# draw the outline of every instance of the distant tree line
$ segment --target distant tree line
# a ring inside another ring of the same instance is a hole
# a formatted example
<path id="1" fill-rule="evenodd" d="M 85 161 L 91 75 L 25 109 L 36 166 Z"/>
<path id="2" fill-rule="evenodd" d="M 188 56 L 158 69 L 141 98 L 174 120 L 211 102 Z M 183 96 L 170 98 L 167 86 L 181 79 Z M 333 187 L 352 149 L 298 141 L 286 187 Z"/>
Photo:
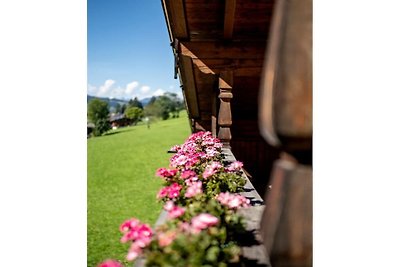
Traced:
<path id="1" fill-rule="evenodd" d="M 174 93 L 167 92 L 160 96 L 151 98 L 148 104 L 144 107 L 137 97 L 131 100 L 126 104 L 120 105 L 122 104 L 117 103 L 114 108 L 115 113 L 120 114 L 124 114 L 126 118 L 130 120 L 131 124 L 135 125 L 146 116 L 152 118 L 159 118 L 163 120 L 179 117 L 179 112 L 184 109 L 184 102 Z M 109 120 L 110 114 L 110 110 L 107 102 L 94 98 L 88 104 L 88 108 L 87 115 L 90 122 L 94 123 L 95 127 L 93 131 L 93 135 L 98 136 L 103 134 L 111 128 Z"/>

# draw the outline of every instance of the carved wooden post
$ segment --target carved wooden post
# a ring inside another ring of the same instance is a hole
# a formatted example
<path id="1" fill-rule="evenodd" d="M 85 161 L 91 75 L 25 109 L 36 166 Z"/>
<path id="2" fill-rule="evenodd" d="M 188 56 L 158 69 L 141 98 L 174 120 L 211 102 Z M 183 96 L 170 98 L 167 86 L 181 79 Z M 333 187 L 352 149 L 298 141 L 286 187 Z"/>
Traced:
<path id="1" fill-rule="evenodd" d="M 221 71 L 218 84 L 219 90 L 220 107 L 219 109 L 218 120 L 219 128 L 218 137 L 226 148 L 230 148 L 230 141 L 232 137 L 230 128 L 232 124 L 231 107 L 230 102 L 233 97 L 232 91 L 233 77 L 233 70 L 227 70 L 225 71 Z"/>

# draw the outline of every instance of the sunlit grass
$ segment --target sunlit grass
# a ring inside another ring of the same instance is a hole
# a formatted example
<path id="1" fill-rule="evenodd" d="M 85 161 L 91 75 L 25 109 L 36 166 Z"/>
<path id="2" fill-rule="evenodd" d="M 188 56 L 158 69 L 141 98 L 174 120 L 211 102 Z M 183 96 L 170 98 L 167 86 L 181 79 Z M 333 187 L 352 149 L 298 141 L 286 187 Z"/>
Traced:
<path id="1" fill-rule="evenodd" d="M 172 156 L 166 152 L 173 145 L 183 143 L 190 133 L 189 124 L 186 112 L 181 112 L 180 118 L 153 123 L 149 129 L 143 124 L 111 131 L 108 135 L 88 139 L 87 146 L 87 156 L 88 164 L 87 177 L 88 189 L 87 196 L 88 202 L 87 209 L 87 260 L 88 266 L 95 266 L 102 261 L 108 258 L 124 260 L 129 245 L 120 243 L 119 225 L 126 219 L 135 217 L 151 225 L 155 222 L 161 210 L 161 206 L 156 200 L 156 195 L 161 185 L 161 180 L 156 178 L 154 174 L 158 167 L 168 167 L 168 159 Z"/>

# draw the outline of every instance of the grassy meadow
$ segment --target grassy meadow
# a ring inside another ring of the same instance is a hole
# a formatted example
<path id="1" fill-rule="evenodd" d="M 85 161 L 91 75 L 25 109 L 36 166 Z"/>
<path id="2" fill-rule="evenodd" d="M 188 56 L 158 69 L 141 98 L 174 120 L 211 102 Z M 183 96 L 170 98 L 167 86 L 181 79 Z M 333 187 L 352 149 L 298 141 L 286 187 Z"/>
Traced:
<path id="1" fill-rule="evenodd" d="M 125 258 L 129 245 L 120 243 L 121 235 L 119 231 L 119 225 L 126 219 L 135 217 L 146 223 L 154 224 L 161 210 L 161 204 L 157 202 L 156 195 L 161 185 L 161 180 L 155 177 L 156 168 L 167 167 L 171 156 L 167 151 L 173 145 L 183 143 L 190 133 L 189 123 L 186 112 L 182 111 L 179 118 L 172 119 L 152 123 L 149 130 L 146 125 L 142 124 L 110 131 L 107 135 L 87 139 L 87 266 L 95 266 L 105 259 L 112 258 L 126 262 Z"/>

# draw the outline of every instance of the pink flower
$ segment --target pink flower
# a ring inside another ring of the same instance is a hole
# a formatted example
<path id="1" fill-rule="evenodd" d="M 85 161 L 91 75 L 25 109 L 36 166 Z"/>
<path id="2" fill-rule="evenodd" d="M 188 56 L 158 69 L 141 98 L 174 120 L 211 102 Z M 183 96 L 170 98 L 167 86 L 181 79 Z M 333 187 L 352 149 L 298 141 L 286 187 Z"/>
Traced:
<path id="1" fill-rule="evenodd" d="M 169 211 L 171 211 L 174 207 L 175 206 L 173 201 L 167 201 L 164 206 L 164 208 L 163 206 L 164 210 Z"/>
<path id="2" fill-rule="evenodd" d="M 171 199 L 178 197 L 181 189 L 182 187 L 177 183 L 175 183 L 171 185 L 168 190 L 168 197 Z"/>
<path id="3" fill-rule="evenodd" d="M 204 172 L 203 173 L 203 178 L 207 178 L 215 174 L 219 169 L 223 167 L 220 162 L 215 162 L 213 161 L 206 167 Z"/>
<path id="4" fill-rule="evenodd" d="M 190 184 L 186 191 L 185 196 L 185 197 L 190 198 L 198 194 L 199 194 L 203 193 L 202 188 L 202 182 L 194 182 Z"/>
<path id="5" fill-rule="evenodd" d="M 196 176 L 196 173 L 194 171 L 190 170 L 186 170 L 181 173 L 181 178 L 185 179 L 190 178 Z"/>
<path id="6" fill-rule="evenodd" d="M 139 225 L 140 223 L 140 221 L 139 220 L 135 218 L 130 218 L 132 219 L 127 220 L 123 223 L 122 223 L 120 227 L 120 231 L 124 233 L 125 232 L 129 231 L 129 229 L 131 229 Z"/>
<path id="7" fill-rule="evenodd" d="M 119 262 L 115 260 L 113 260 L 109 259 L 99 264 L 98 267 L 123 267 L 123 265 Z"/>
<path id="8" fill-rule="evenodd" d="M 159 233 L 158 236 L 158 242 L 159 246 L 164 247 L 170 245 L 175 239 L 177 234 L 176 231 L 169 231 L 165 233 Z"/>
<path id="9" fill-rule="evenodd" d="M 132 227 L 123 227 L 124 224 L 120 226 L 124 229 L 124 234 L 121 240 L 122 243 L 126 243 L 128 241 L 137 241 L 141 244 L 144 244 L 144 246 L 150 243 L 152 235 L 152 229 L 146 224 L 142 224 L 138 223 Z"/>
<path id="10" fill-rule="evenodd" d="M 238 194 L 231 194 L 227 192 L 225 193 L 220 193 L 216 198 L 221 204 L 230 208 L 231 209 L 236 209 L 242 207 L 248 207 L 250 203 L 250 200 Z"/>
<path id="11" fill-rule="evenodd" d="M 176 155 L 172 157 L 170 161 L 170 165 L 173 167 L 176 167 L 185 165 L 188 159 L 185 155 L 181 155 L 177 154 Z"/>
<path id="12" fill-rule="evenodd" d="M 157 195 L 157 198 L 160 199 L 161 199 L 167 196 L 169 191 L 169 187 L 164 187 L 160 189 Z"/>
<path id="13" fill-rule="evenodd" d="M 239 161 L 234 161 L 236 162 L 232 162 L 226 169 L 227 170 L 230 172 L 238 171 L 239 170 L 243 167 L 243 163 Z"/>
<path id="14" fill-rule="evenodd" d="M 133 242 L 128 252 L 126 259 L 129 261 L 131 261 L 135 259 L 140 255 L 142 254 L 143 250 L 141 246 L 138 243 L 134 242 Z"/>
<path id="15" fill-rule="evenodd" d="M 171 170 L 164 168 L 159 168 L 156 173 L 156 175 L 162 178 L 170 178 L 176 175 L 177 171 L 176 169 L 171 169 Z"/>
<path id="16" fill-rule="evenodd" d="M 185 213 L 185 208 L 179 207 L 180 206 L 175 206 L 169 211 L 168 216 L 168 218 L 172 219 L 177 218 L 181 216 Z"/>
<path id="17" fill-rule="evenodd" d="M 202 230 L 214 225 L 218 224 L 219 220 L 218 218 L 210 214 L 207 213 L 203 213 L 193 218 L 192 217 L 191 224 L 192 233 L 198 233 Z"/>

